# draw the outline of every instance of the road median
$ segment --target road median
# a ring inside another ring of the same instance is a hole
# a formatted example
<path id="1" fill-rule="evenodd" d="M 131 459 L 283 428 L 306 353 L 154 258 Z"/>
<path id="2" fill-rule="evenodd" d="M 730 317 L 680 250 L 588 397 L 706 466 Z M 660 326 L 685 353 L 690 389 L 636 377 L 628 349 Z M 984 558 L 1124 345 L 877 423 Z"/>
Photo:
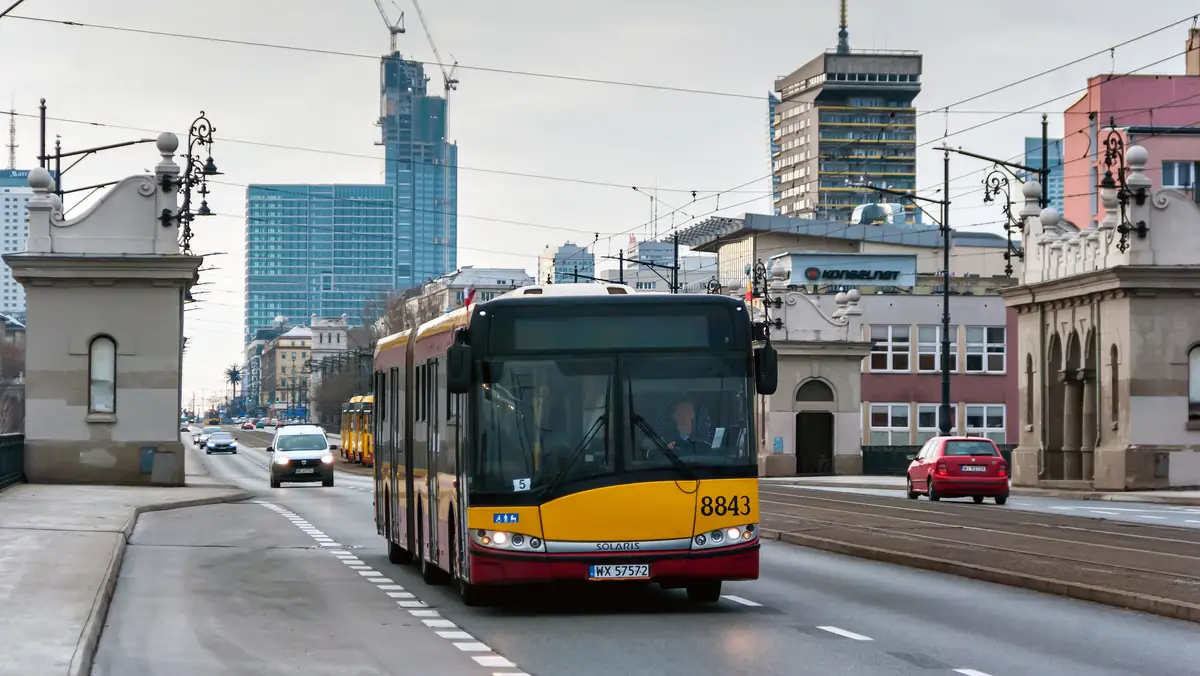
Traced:
<path id="1" fill-rule="evenodd" d="M 1188 529 L 1105 523 L 1075 517 L 1038 515 L 972 505 L 939 505 L 884 498 L 864 498 L 862 503 L 831 497 L 823 491 L 820 495 L 783 497 L 767 491 L 763 498 L 761 525 L 765 539 L 899 565 L 930 570 L 1200 623 L 1200 534 Z"/>

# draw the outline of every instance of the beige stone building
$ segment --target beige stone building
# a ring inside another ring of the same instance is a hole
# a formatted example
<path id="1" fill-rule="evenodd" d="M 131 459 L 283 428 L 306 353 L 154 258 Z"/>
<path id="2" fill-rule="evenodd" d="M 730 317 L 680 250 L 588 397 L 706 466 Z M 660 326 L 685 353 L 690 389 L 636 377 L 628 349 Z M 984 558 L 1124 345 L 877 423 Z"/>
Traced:
<path id="1" fill-rule="evenodd" d="M 28 305 L 26 364 L 25 474 L 30 482 L 183 485 L 186 471 L 178 427 L 181 393 L 183 306 L 188 290 L 197 280 L 202 257 L 181 254 L 177 220 L 160 221 L 160 215 L 179 213 L 176 185 L 180 168 L 172 159 L 179 140 L 170 133 L 157 138 L 161 159 L 152 175 L 137 175 L 120 180 L 96 204 L 75 219 L 66 219 L 49 172 L 41 168 L 30 171 L 29 232 L 26 251 L 3 255 L 15 278 L 25 286 Z"/>
<path id="2" fill-rule="evenodd" d="M 1038 210 L 1038 185 L 1025 184 L 1026 207 L 1023 211 L 1025 260 L 1018 270 L 1019 284 L 1002 292 L 1007 304 L 1018 311 L 1021 437 L 1013 458 L 1013 485 L 1128 490 L 1200 486 L 1200 208 L 1188 193 L 1169 189 L 1151 193 L 1147 172 L 1150 158 L 1144 149 L 1133 145 L 1124 157 L 1129 169 L 1123 197 L 1114 188 L 1100 188 L 1105 217 L 1098 227 L 1080 232 L 1063 226 L 1055 209 Z M 1112 173 L 1120 177 L 1120 156 Z"/>
<path id="3" fill-rule="evenodd" d="M 311 393 L 311 356 L 313 333 L 308 327 L 296 326 L 271 341 L 264 349 L 260 359 L 261 379 L 260 405 L 273 417 L 293 416 L 307 409 Z"/>

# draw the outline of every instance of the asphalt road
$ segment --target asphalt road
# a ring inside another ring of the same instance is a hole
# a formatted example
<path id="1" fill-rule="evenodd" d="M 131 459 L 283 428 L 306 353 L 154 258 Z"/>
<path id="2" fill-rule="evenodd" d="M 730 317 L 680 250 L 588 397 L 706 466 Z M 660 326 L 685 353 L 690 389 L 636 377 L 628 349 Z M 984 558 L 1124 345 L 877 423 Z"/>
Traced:
<path id="1" fill-rule="evenodd" d="M 613 673 L 688 676 L 835 674 L 842 676 L 1000 676 L 1038 674 L 1059 676 L 1200 675 L 1200 646 L 1194 625 L 1037 593 L 771 543 L 763 549 L 763 577 L 759 581 L 727 585 L 723 600 L 711 607 L 691 607 L 680 592 L 664 593 L 652 587 L 617 592 L 610 587 L 581 597 L 531 595 L 505 607 L 465 608 L 448 587 L 427 587 L 410 567 L 389 564 L 372 520 L 371 479 L 342 473 L 333 489 L 307 485 L 267 488 L 264 452 L 250 446 L 236 455 L 204 457 L 213 476 L 254 491 L 265 504 L 189 510 L 139 525 L 102 643 L 99 674 L 304 673 L 372 674 L 457 673 L 464 661 L 477 674 L 608 676 Z M 411 631 L 425 631 L 425 638 L 410 655 Z"/>
<path id="2" fill-rule="evenodd" d="M 1171 526 L 1200 529 L 1200 506 L 1174 506 L 1162 504 L 1063 499 L 1013 495 L 1004 508 L 1025 511 L 1163 526 Z M 905 499 L 905 492 L 901 489 L 880 489 L 827 486 L 772 484 L 772 488 L 829 491 Z M 942 500 L 946 502 L 971 502 L 969 498 L 958 500 Z"/>

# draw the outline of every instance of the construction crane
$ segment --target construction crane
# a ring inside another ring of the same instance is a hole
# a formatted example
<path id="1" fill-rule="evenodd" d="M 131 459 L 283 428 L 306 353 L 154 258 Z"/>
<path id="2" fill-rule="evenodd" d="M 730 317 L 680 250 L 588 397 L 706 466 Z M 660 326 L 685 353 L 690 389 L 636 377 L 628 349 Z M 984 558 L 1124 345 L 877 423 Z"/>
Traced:
<path id="1" fill-rule="evenodd" d="M 458 66 L 456 59 L 448 69 L 437 47 L 428 23 L 420 7 L 418 0 L 413 0 L 413 5 L 417 13 L 419 20 L 428 40 L 444 79 L 444 98 L 446 102 L 446 137 L 444 141 L 445 147 L 449 145 L 448 123 L 449 113 L 449 92 L 456 89 L 460 81 L 454 77 Z M 443 156 L 442 161 L 444 167 L 442 208 L 443 214 L 443 236 L 441 240 L 443 247 L 443 274 L 451 272 L 449 262 L 450 217 L 449 206 L 449 165 L 447 156 Z"/>
<path id="2" fill-rule="evenodd" d="M 397 35 L 403 34 L 407 31 L 404 26 L 404 13 L 401 11 L 397 20 L 393 23 L 389 18 L 381 0 L 374 0 L 376 6 L 390 34 L 390 54 L 397 52 Z"/>

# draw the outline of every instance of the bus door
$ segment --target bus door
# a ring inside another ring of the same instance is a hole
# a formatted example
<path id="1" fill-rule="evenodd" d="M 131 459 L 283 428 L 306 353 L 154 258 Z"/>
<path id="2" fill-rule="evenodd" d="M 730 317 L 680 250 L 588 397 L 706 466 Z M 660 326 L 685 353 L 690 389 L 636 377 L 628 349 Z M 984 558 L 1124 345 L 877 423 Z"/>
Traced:
<path id="1" fill-rule="evenodd" d="M 429 527 L 427 531 L 431 562 L 438 563 L 438 557 L 440 513 L 438 509 L 440 488 L 439 466 L 440 449 L 438 379 L 438 360 L 430 360 L 426 373 L 428 380 L 426 393 L 428 406 L 427 425 L 429 482 L 429 504 L 427 510 Z"/>
<path id="2" fill-rule="evenodd" d="M 399 498 L 398 485 L 398 477 L 402 471 L 406 478 L 411 475 L 411 469 L 403 457 L 403 441 L 399 438 L 403 426 L 400 420 L 403 410 L 399 402 L 401 388 L 399 368 L 390 369 L 387 386 L 387 410 L 386 414 L 388 430 L 387 455 L 389 467 L 388 492 L 394 504 L 402 504 Z M 391 509 L 393 523 L 387 525 L 393 534 L 400 532 L 395 523 L 398 509 Z"/>

